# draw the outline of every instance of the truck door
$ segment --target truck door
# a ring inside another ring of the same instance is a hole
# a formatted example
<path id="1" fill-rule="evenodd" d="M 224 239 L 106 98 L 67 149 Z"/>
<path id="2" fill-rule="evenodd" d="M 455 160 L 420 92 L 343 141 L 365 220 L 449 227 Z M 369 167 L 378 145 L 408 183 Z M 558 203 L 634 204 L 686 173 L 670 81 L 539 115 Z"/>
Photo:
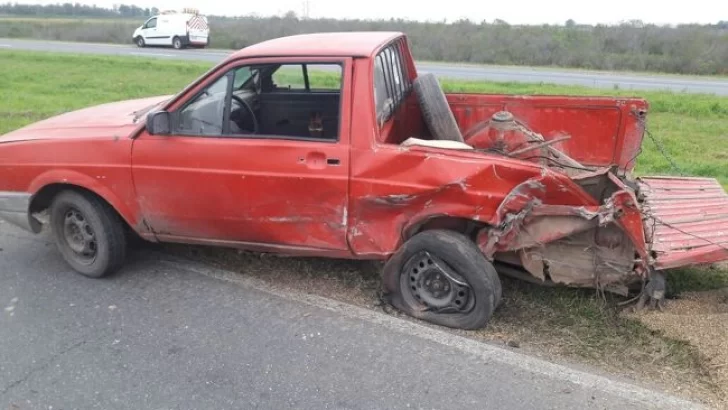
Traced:
<path id="1" fill-rule="evenodd" d="M 144 217 L 158 237 L 205 243 L 220 242 L 259 244 L 270 247 L 296 249 L 348 250 L 346 237 L 348 205 L 349 159 L 349 121 L 350 93 L 341 91 L 350 83 L 351 58 L 319 58 L 304 61 L 281 58 L 228 63 L 214 72 L 198 86 L 188 91 L 168 108 L 178 118 L 168 135 L 150 135 L 145 129 L 135 141 L 133 148 L 133 174 L 137 193 Z M 308 77 L 302 84 L 297 81 L 304 64 L 312 71 L 312 65 L 319 64 L 340 69 L 338 83 L 335 69 L 324 75 L 329 86 L 314 92 Z M 290 114 L 269 122 L 264 100 L 275 108 L 288 110 Z M 263 80 L 275 69 L 278 81 L 291 80 L 277 88 Z M 287 93 L 288 86 L 303 87 Z M 249 116 L 252 108 L 256 117 Z"/>

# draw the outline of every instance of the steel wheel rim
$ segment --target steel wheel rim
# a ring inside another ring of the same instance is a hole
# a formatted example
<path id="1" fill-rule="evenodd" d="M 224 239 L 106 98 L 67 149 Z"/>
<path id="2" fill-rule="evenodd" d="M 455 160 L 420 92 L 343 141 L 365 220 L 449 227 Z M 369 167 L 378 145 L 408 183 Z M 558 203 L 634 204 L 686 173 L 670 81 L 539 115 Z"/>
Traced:
<path id="1" fill-rule="evenodd" d="M 79 263 L 87 265 L 92 264 L 96 259 L 98 252 L 98 245 L 95 232 L 86 218 L 80 211 L 74 208 L 70 208 L 64 213 L 63 222 L 63 239 L 65 244 L 75 257 Z"/>
<path id="2" fill-rule="evenodd" d="M 425 251 L 421 251 L 410 257 L 403 266 L 400 276 L 400 286 L 404 297 L 410 305 L 417 306 L 426 311 L 434 311 L 440 313 L 467 313 L 473 309 L 475 302 L 473 290 L 463 278 L 441 259 Z"/>

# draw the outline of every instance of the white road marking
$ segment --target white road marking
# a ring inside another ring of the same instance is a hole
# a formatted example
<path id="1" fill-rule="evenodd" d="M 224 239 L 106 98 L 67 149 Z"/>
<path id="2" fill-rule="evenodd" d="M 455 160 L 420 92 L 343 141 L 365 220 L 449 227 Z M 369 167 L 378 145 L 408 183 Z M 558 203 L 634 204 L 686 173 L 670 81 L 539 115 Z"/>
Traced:
<path id="1" fill-rule="evenodd" d="M 9 44 L 0 44 L 0 48 L 13 48 L 13 46 Z"/>
<path id="2" fill-rule="evenodd" d="M 160 255 L 160 261 L 177 269 L 201 274 L 210 277 L 231 282 L 289 300 L 339 313 L 354 319 L 363 320 L 402 333 L 424 339 L 477 356 L 484 360 L 497 362 L 533 373 L 614 395 L 618 397 L 640 403 L 647 407 L 665 409 L 669 408 L 682 409 L 706 407 L 694 402 L 595 374 L 589 373 L 489 344 L 417 323 L 413 320 L 404 320 L 375 311 L 319 296 L 296 292 L 291 292 L 272 288 L 262 280 L 243 276 L 234 272 L 218 269 L 192 261 L 184 260 L 168 255 Z"/>

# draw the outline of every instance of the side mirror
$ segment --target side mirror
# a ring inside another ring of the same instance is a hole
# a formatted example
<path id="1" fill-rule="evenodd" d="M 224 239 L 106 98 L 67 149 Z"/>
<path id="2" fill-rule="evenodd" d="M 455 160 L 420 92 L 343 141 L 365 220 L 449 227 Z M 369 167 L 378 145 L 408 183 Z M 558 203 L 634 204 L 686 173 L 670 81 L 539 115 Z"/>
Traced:
<path id="1" fill-rule="evenodd" d="M 149 134 L 154 135 L 165 135 L 170 133 L 170 116 L 169 112 L 165 111 L 153 111 L 147 114 L 146 123 L 146 127 Z"/>

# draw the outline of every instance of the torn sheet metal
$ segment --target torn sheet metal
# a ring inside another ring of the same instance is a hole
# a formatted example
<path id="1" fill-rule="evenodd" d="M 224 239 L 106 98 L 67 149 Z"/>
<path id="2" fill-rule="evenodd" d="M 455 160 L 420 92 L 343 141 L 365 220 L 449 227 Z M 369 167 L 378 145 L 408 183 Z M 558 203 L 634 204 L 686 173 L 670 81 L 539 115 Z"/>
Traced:
<path id="1" fill-rule="evenodd" d="M 642 207 L 645 214 L 644 225 L 650 249 L 655 259 L 655 268 L 665 269 L 696 264 L 711 263 L 728 259 L 728 195 L 716 179 L 691 177 L 643 177 L 638 180 L 643 203 Z"/>

